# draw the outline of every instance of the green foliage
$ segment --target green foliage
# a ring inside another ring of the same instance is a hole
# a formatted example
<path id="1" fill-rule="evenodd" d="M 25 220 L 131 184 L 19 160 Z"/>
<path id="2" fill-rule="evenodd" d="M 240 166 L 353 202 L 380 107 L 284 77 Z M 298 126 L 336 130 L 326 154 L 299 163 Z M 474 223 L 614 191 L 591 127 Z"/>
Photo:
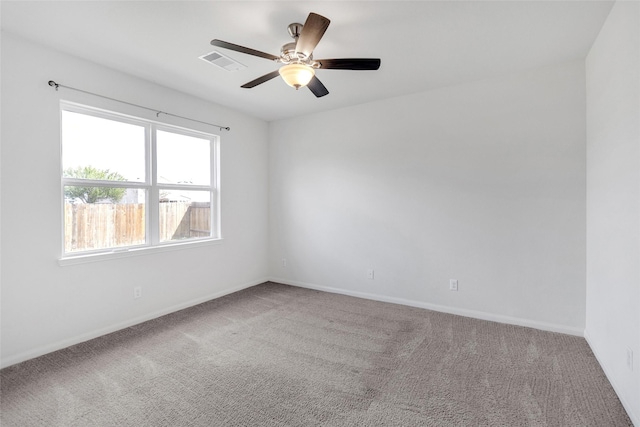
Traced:
<path id="1" fill-rule="evenodd" d="M 115 204 L 122 199 L 126 192 L 126 188 L 110 187 L 80 186 L 65 186 L 65 198 L 73 201 L 80 200 L 84 203 L 95 203 L 101 201 L 109 201 Z M 117 172 L 112 172 L 108 170 L 97 169 L 91 166 L 84 166 L 86 167 L 69 168 L 64 171 L 64 176 L 70 178 L 76 178 L 96 180 L 119 181 L 123 181 L 126 179 Z"/>

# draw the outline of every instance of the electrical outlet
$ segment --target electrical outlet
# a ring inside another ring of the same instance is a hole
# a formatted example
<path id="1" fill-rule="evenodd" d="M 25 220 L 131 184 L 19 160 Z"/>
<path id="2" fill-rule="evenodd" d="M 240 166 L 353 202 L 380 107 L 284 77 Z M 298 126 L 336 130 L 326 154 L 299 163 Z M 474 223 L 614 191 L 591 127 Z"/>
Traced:
<path id="1" fill-rule="evenodd" d="M 633 371 L 633 352 L 631 348 L 627 347 L 626 352 L 626 360 L 627 366 L 630 371 Z"/>
<path id="2" fill-rule="evenodd" d="M 136 286 L 138 287 L 134 287 L 134 299 L 141 298 L 142 294 L 142 290 L 141 286 Z"/>
<path id="3" fill-rule="evenodd" d="M 450 279 L 449 285 L 449 289 L 452 291 L 458 291 L 458 280 L 454 279 Z"/>
<path id="4" fill-rule="evenodd" d="M 367 272 L 367 278 L 373 280 L 374 278 L 374 270 L 372 269 L 368 269 Z"/>
<path id="5" fill-rule="evenodd" d="M 283 268 L 286 268 L 287 266 L 287 260 L 286 258 L 282 258 L 281 263 Z"/>

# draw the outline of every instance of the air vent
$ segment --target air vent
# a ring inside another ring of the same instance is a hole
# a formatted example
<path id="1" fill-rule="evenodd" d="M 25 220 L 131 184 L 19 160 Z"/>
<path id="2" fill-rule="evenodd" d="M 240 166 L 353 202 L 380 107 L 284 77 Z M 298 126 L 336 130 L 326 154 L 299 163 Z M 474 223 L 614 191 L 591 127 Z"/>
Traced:
<path id="1" fill-rule="evenodd" d="M 199 57 L 201 59 L 228 71 L 237 71 L 246 68 L 246 66 L 218 52 L 214 51 Z"/>

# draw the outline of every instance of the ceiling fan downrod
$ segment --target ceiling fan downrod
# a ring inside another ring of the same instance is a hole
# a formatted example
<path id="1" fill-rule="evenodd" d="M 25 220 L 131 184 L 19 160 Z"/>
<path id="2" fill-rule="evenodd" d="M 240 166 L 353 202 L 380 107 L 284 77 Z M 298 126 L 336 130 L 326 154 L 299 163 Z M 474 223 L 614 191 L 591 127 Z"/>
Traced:
<path id="1" fill-rule="evenodd" d="M 306 56 L 303 52 L 299 52 L 297 49 L 298 40 L 303 29 L 304 25 L 299 23 L 291 23 L 287 28 L 288 33 L 295 41 L 284 44 L 281 48 L 281 53 L 280 58 L 275 61 L 286 65 L 291 64 L 301 64 L 312 67 L 315 69 L 319 68 L 319 63 L 312 60 L 313 54 Z"/>

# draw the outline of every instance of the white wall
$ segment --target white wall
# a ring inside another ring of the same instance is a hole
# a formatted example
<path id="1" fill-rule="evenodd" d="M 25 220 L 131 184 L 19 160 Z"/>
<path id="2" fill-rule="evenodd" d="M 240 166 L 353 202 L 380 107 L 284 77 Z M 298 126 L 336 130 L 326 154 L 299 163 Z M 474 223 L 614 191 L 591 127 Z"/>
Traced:
<path id="1" fill-rule="evenodd" d="M 28 42 L 3 32 L 2 43 L 2 273 L 2 366 L 7 365 L 207 299 L 264 281 L 268 274 L 267 253 L 268 167 L 267 123 L 224 108 Z M 61 218 L 59 100 L 65 99 L 154 119 L 154 113 L 61 89 L 58 93 L 46 84 L 52 78 L 60 83 L 204 121 L 231 126 L 231 132 L 220 132 L 214 128 L 178 119 L 159 118 L 168 123 L 221 134 L 222 232 L 225 239 L 221 244 L 185 250 L 61 267 L 57 261 L 61 254 Z M 133 300 L 133 286 L 143 286 L 143 298 Z"/>
<path id="2" fill-rule="evenodd" d="M 270 206 L 270 269 L 275 281 L 448 311 L 456 313 L 582 335 L 585 315 L 585 89 L 584 62 L 580 60 L 536 70 L 269 124 Z M 447 290 L 451 278 L 460 280 L 458 293 Z M 375 269 L 374 281 L 366 278 L 366 269 Z M 282 267 L 281 258 L 288 258 L 287 268 Z"/>
<path id="3" fill-rule="evenodd" d="M 586 337 L 635 424 L 640 426 L 640 84 L 640 3 L 617 1 L 613 8 L 586 60 L 587 101 L 587 268 Z M 626 365 L 626 348 L 632 349 L 634 356 L 633 372 Z"/>

